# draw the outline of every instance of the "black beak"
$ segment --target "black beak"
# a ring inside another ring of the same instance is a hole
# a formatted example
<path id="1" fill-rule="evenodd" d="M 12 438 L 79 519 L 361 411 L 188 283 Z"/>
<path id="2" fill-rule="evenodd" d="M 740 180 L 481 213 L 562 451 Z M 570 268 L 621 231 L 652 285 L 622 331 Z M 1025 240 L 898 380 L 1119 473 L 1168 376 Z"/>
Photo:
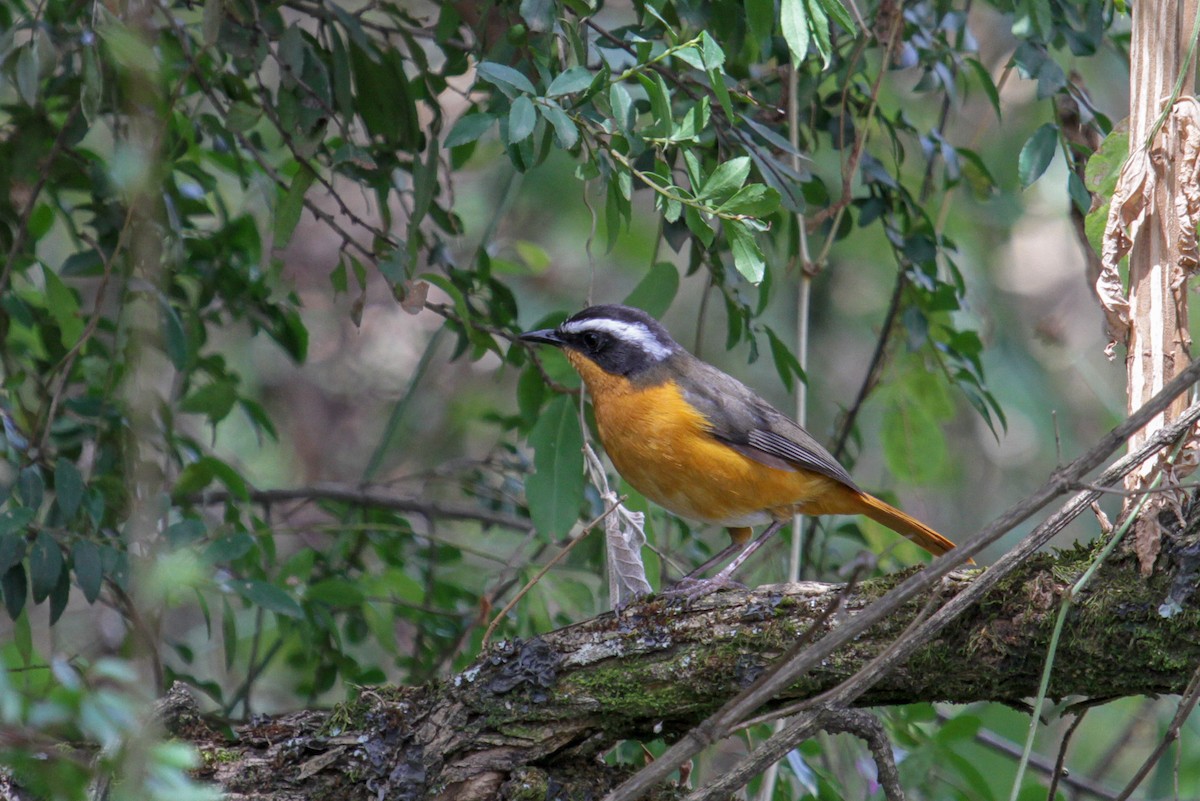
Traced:
<path id="1" fill-rule="evenodd" d="M 548 344 L 558 347 L 564 346 L 565 342 L 555 329 L 542 329 L 521 334 L 518 339 L 523 341 Z"/>

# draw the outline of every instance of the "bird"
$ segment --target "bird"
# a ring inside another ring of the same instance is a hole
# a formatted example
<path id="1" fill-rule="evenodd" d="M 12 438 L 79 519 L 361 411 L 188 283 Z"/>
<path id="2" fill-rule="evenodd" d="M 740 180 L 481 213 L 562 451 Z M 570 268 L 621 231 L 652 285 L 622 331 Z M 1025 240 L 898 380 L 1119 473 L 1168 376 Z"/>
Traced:
<path id="1" fill-rule="evenodd" d="M 690 579 L 705 593 L 731 585 L 733 573 L 796 513 L 809 515 L 860 514 L 875 520 L 936 556 L 955 548 L 952 542 L 922 522 L 859 488 L 845 469 L 808 431 L 733 377 L 686 351 L 659 321 L 643 310 L 623 305 L 605 304 L 589 306 L 553 328 L 523 332 L 518 340 L 558 347 L 581 377 L 590 396 L 600 441 L 619 474 L 642 495 L 679 517 L 728 528 L 731 544 L 687 577 L 692 578 L 741 549 L 712 579 Z M 765 524 L 768 528 L 752 540 L 753 527 Z"/>

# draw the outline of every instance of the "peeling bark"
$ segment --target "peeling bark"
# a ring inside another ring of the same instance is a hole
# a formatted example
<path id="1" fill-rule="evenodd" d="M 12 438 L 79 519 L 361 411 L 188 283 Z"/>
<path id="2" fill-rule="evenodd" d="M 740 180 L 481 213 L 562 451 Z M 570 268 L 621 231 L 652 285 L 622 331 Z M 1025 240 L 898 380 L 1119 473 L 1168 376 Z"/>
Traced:
<path id="1" fill-rule="evenodd" d="M 758 676 L 846 590 L 840 585 L 802 583 L 715 594 L 686 609 L 657 600 L 632 606 L 618 617 L 610 613 L 530 640 L 500 643 L 451 680 L 413 688 L 375 688 L 329 712 L 304 712 L 241 725 L 232 743 L 204 724 L 186 698 L 168 705 L 168 726 L 178 736 L 196 743 L 204 758 L 203 776 L 227 789 L 230 799 L 510 799 L 547 797 L 547 790 L 593 798 L 616 785 L 629 771 L 604 764 L 599 757 L 621 739 L 669 738 L 690 728 Z M 1103 567 L 1090 592 L 1076 601 L 1061 642 L 1050 695 L 1099 698 L 1180 692 L 1200 657 L 1200 606 L 1189 594 L 1200 557 L 1200 540 L 1190 532 L 1167 547 L 1174 568 L 1143 581 L 1132 556 Z M 1042 556 L 1002 583 L 969 615 L 942 632 L 859 700 L 863 706 L 929 701 L 1018 703 L 1035 692 L 1054 618 L 1066 587 L 1083 571 L 1094 552 L 1083 549 Z M 791 687 L 779 703 L 813 697 L 843 681 L 898 636 L 931 599 L 912 604 Z M 824 624 L 823 632 L 842 625 L 903 577 L 893 576 L 862 584 L 843 599 L 841 610 Z M 948 578 L 936 590 L 936 606 L 970 586 L 974 572 Z M 678 788 L 662 787 L 654 798 L 677 798 Z"/>

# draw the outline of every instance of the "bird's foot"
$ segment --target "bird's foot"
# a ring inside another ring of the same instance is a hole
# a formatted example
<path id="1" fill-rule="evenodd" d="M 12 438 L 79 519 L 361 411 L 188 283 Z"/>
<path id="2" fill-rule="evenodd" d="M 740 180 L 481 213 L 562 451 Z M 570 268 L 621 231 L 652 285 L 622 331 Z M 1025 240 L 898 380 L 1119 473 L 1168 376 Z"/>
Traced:
<path id="1" fill-rule="evenodd" d="M 696 578 L 688 576 L 681 579 L 668 589 L 663 591 L 660 596 L 671 600 L 678 599 L 690 603 L 715 592 L 730 589 L 747 589 L 744 585 L 721 573 L 709 578 Z"/>

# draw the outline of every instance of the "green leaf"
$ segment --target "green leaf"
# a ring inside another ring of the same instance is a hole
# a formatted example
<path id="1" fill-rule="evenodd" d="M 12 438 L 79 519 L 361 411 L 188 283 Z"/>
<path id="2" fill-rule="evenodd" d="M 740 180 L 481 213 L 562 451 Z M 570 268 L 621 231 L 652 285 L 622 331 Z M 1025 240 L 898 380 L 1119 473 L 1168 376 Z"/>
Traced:
<path id="1" fill-rule="evenodd" d="M 723 203 L 736 193 L 742 187 L 749 175 L 751 164 L 749 157 L 742 156 L 720 163 L 704 183 L 697 195 L 697 199 L 703 200 L 717 204 Z"/>
<path id="2" fill-rule="evenodd" d="M 1068 173 L 1068 194 L 1079 213 L 1085 215 L 1090 211 L 1092 200 L 1091 196 L 1088 192 L 1082 180 L 1073 171 Z"/>
<path id="3" fill-rule="evenodd" d="M 178 500 L 205 488 L 215 479 L 220 480 L 234 496 L 242 500 L 248 500 L 249 494 L 244 479 L 227 464 L 216 458 L 206 456 L 187 466 L 183 469 L 172 491 L 172 496 Z"/>
<path id="4" fill-rule="evenodd" d="M 614 121 L 620 131 L 628 133 L 634 122 L 635 114 L 632 98 L 627 89 L 621 84 L 615 82 L 609 89 L 609 102 L 612 110 Z"/>
<path id="5" fill-rule="evenodd" d="M 1050 122 L 1039 127 L 1022 148 L 1018 158 L 1018 174 L 1022 187 L 1028 187 L 1043 174 L 1051 162 L 1057 149 L 1058 139 L 1058 127 Z"/>
<path id="6" fill-rule="evenodd" d="M 194 391 L 181 400 L 179 404 L 180 410 L 186 413 L 204 414 L 214 423 L 221 421 L 229 414 L 237 400 L 237 387 L 235 382 L 227 380 L 222 380 L 213 382 Z"/>
<path id="7" fill-rule="evenodd" d="M 793 65 L 801 65 L 806 57 L 810 41 L 808 17 L 805 0 L 781 0 L 780 7 L 780 29 L 788 46 Z"/>
<path id="8" fill-rule="evenodd" d="M 806 381 L 804 371 L 799 361 L 795 355 L 770 327 L 764 327 L 776 369 L 789 394 L 793 391 L 794 377 L 799 377 L 801 381 Z"/>
<path id="9" fill-rule="evenodd" d="M 546 538 L 556 538 L 565 535 L 577 521 L 583 499 L 584 479 L 583 441 L 577 411 L 572 398 L 560 395 L 550 403 L 530 433 L 529 441 L 534 450 L 534 473 L 526 478 L 526 495 L 532 520 L 537 531 Z"/>
<path id="10" fill-rule="evenodd" d="M 519 377 L 517 387 L 517 394 L 518 408 L 526 427 L 530 427 L 538 420 L 547 392 L 546 385 L 537 369 L 531 366 L 522 371 Z M 4 564 L 0 561 L 0 571 Z M 0 540 L 1 546 L 4 540 Z"/>
<path id="11" fill-rule="evenodd" d="M 753 284 L 757 284 L 761 282 L 765 273 L 765 261 L 752 231 L 741 221 L 723 220 L 723 228 L 729 241 L 736 269 L 748 280 Z"/>
<path id="12" fill-rule="evenodd" d="M 444 147 L 449 148 L 456 147 L 476 141 L 491 129 L 497 120 L 492 114 L 474 113 L 465 115 L 457 121 L 445 139 Z"/>
<path id="13" fill-rule="evenodd" d="M 202 33 L 204 45 L 209 48 L 217 44 L 219 36 L 224 9 L 224 0 L 205 0 L 202 18 Z"/>
<path id="14" fill-rule="evenodd" d="M 254 127 L 264 115 L 261 107 L 240 101 L 231 104 L 225 118 L 226 128 L 235 133 L 244 133 Z"/>
<path id="15" fill-rule="evenodd" d="M 27 549 L 26 541 L 24 537 L 8 533 L 0 534 L 0 575 L 15 565 L 20 564 L 23 559 Z"/>
<path id="16" fill-rule="evenodd" d="M 346 268 L 346 260 L 344 255 L 339 261 L 338 265 L 331 272 L 329 277 L 331 288 L 333 289 L 335 296 L 348 292 L 348 272 Z"/>
<path id="17" fill-rule="evenodd" d="M 40 603 L 47 598 L 57 583 L 64 564 L 63 556 L 58 544 L 50 534 L 44 531 L 38 534 L 30 550 L 29 565 L 33 599 L 35 603 Z"/>
<path id="18" fill-rule="evenodd" d="M 52 627 L 61 617 L 67 606 L 70 596 L 70 589 L 69 570 L 61 569 L 56 582 L 49 594 L 49 622 Z"/>
<path id="19" fill-rule="evenodd" d="M 80 99 L 81 109 L 88 124 L 95 124 L 101 111 L 104 89 L 104 79 L 99 56 L 95 48 L 86 48 L 83 54 L 82 65 L 83 87 Z"/>
<path id="20" fill-rule="evenodd" d="M 80 506 L 85 489 L 82 475 L 74 463 L 64 457 L 60 457 L 56 463 L 54 481 L 57 504 L 65 519 L 69 521 L 74 517 Z"/>
<path id="21" fill-rule="evenodd" d="M 75 346 L 83 332 L 85 324 L 80 314 L 79 302 L 76 293 L 66 285 L 50 267 L 43 265 L 43 273 L 46 289 L 47 307 L 60 331 L 62 346 L 69 349 Z"/>
<path id="22" fill-rule="evenodd" d="M 719 70 L 724 67 L 726 59 L 725 53 L 717 40 L 706 31 L 701 31 L 699 36 L 700 44 L 700 50 L 703 60 L 704 70 Z"/>
<path id="23" fill-rule="evenodd" d="M 720 211 L 732 214 L 745 215 L 755 217 L 763 217 L 773 213 L 780 208 L 780 195 L 776 190 L 763 184 L 751 184 L 741 188 L 727 201 L 719 207 Z"/>
<path id="24" fill-rule="evenodd" d="M 0 514 L 0 535 L 15 534 L 24 530 L 36 517 L 37 513 L 35 509 L 23 507 L 15 507 Z M 0 571 L 4 570 L 3 560 L 0 560 Z"/>
<path id="25" fill-rule="evenodd" d="M 852 34 L 856 31 L 857 26 L 846 8 L 840 0 L 819 0 L 820 7 L 845 31 Z"/>
<path id="26" fill-rule="evenodd" d="M 305 591 L 304 596 L 306 601 L 315 601 L 341 607 L 356 607 L 362 604 L 365 597 L 363 588 L 358 583 L 345 579 L 335 577 L 322 580 L 308 586 Z"/>
<path id="27" fill-rule="evenodd" d="M 275 246 L 280 247 L 287 244 L 303 212 L 305 195 L 316 177 L 315 173 L 306 166 L 302 166 L 293 179 L 286 193 L 275 208 L 274 231 Z"/>
<path id="28" fill-rule="evenodd" d="M 680 283 L 679 273 L 674 264 L 667 262 L 657 262 L 651 266 L 647 273 L 623 302 L 626 305 L 642 309 L 654 317 L 661 317 L 668 309 L 676 296 Z"/>
<path id="29" fill-rule="evenodd" d="M 816 0 L 805 0 L 809 29 L 814 44 L 822 60 L 822 68 L 828 68 L 832 57 L 832 44 L 828 17 L 822 5 Z"/>
<path id="30" fill-rule="evenodd" d="M 691 206 L 684 207 L 684 217 L 686 225 L 693 235 L 697 237 L 706 248 L 711 246 L 715 238 L 715 232 L 708 222 Z"/>
<path id="31" fill-rule="evenodd" d="M 1053 34 L 1053 17 L 1049 0 L 1024 0 L 1023 4 L 1034 23 L 1036 31 L 1040 34 L 1043 39 L 1050 39 Z"/>
<path id="32" fill-rule="evenodd" d="M 358 98 L 367 98 L 370 102 L 357 102 L 354 107 L 370 135 L 393 148 L 410 152 L 419 149 L 421 137 L 419 116 L 402 55 L 398 49 L 386 49 L 373 55 L 356 40 L 353 29 L 349 28 L 352 41 L 350 49 L 355 91 Z"/>
<path id="33" fill-rule="evenodd" d="M 512 145 L 520 142 L 532 135 L 537 119 L 537 115 L 532 102 L 527 96 L 522 95 L 516 98 L 511 105 L 508 121 L 508 136 L 506 144 Z"/>
<path id="34" fill-rule="evenodd" d="M 476 71 L 478 77 L 496 86 L 509 97 L 514 97 L 519 93 L 536 94 L 535 87 L 524 75 L 511 67 L 493 62 L 483 61 L 478 64 Z"/>
<path id="35" fill-rule="evenodd" d="M 590 70 L 581 66 L 574 66 L 555 76 L 547 88 L 545 96 L 551 98 L 583 91 L 589 88 L 593 80 L 594 76 Z"/>
<path id="36" fill-rule="evenodd" d="M 579 135 L 576 125 L 566 113 L 556 104 L 550 101 L 538 105 L 539 112 L 553 127 L 556 142 L 561 149 L 568 150 L 572 149 L 578 141 Z"/>
<path id="37" fill-rule="evenodd" d="M 992 106 L 998 120 L 1002 118 L 999 93 L 990 73 L 984 65 L 977 58 L 965 58 L 965 62 L 976 75 Z"/>
<path id="38" fill-rule="evenodd" d="M 29 509 L 36 510 L 41 507 L 44 497 L 44 482 L 39 468 L 35 465 L 29 465 L 19 471 L 17 479 L 17 496 L 23 506 Z"/>
<path id="39" fill-rule="evenodd" d="M 20 615 L 28 596 L 27 580 L 24 564 L 19 563 L 14 565 L 0 577 L 0 592 L 3 596 L 5 606 L 11 620 L 16 621 Z"/>
<path id="40" fill-rule="evenodd" d="M 303 611 L 299 604 L 289 593 L 274 585 L 263 581 L 250 579 L 232 581 L 233 587 L 237 593 L 254 605 L 275 613 L 294 618 L 303 618 Z"/>
<path id="41" fill-rule="evenodd" d="M 159 294 L 159 306 L 162 320 L 164 347 L 168 357 L 175 368 L 180 371 L 186 370 L 191 361 L 192 349 L 182 320 L 177 312 L 165 295 Z"/>
<path id="42" fill-rule="evenodd" d="M 709 81 L 712 89 L 718 100 L 718 102 L 728 119 L 735 119 L 735 114 L 725 77 L 723 71 L 719 69 L 713 69 L 708 71 Z M 707 100 L 706 96 L 703 100 Z"/>
<path id="43" fill-rule="evenodd" d="M 774 32 L 775 22 L 775 5 L 774 0 L 744 0 L 747 26 L 758 45 L 758 49 L 762 54 L 770 51 L 770 38 Z"/>
<path id="44" fill-rule="evenodd" d="M 521 260 L 533 274 L 539 274 L 544 272 L 551 266 L 552 260 L 550 254 L 541 246 L 534 242 L 526 240 L 515 240 L 514 247 Z"/>
<path id="45" fill-rule="evenodd" d="M 673 126 L 673 119 L 670 90 L 661 74 L 656 72 L 651 75 L 639 73 L 637 78 L 645 90 L 650 103 L 650 124 L 645 132 L 645 136 L 652 137 L 665 137 L 669 134 Z"/>
<path id="46" fill-rule="evenodd" d="M 33 39 L 30 44 L 22 49 L 16 63 L 16 80 L 18 92 L 22 100 L 29 106 L 37 106 L 39 99 L 39 74 L 38 39 Z"/>
<path id="47" fill-rule="evenodd" d="M 1104 201 L 1099 207 L 1087 214 L 1085 221 L 1085 232 L 1089 242 L 1097 254 L 1102 254 L 1103 239 L 1112 198 L 1121 169 L 1128 155 L 1129 137 L 1127 129 L 1110 133 L 1088 160 L 1085 173 L 1085 188 Z"/>
<path id="48" fill-rule="evenodd" d="M 86 540 L 77 540 L 72 547 L 72 562 L 76 576 L 77 583 L 89 604 L 93 603 L 97 600 L 102 586 L 103 576 L 103 569 L 99 549 L 94 543 Z"/>
<path id="49" fill-rule="evenodd" d="M 29 241 L 38 241 L 50 230 L 56 217 L 55 209 L 48 204 L 42 203 L 36 206 L 28 221 L 26 228 Z"/>
<path id="50" fill-rule="evenodd" d="M 187 518 L 171 524 L 165 531 L 164 535 L 169 545 L 173 548 L 185 547 L 197 542 L 205 537 L 207 533 L 207 529 L 204 523 L 200 520 L 192 518 Z"/>
<path id="51" fill-rule="evenodd" d="M 343 39 L 335 26 L 329 25 L 325 29 L 331 44 L 330 52 L 332 71 L 333 94 L 338 112 L 348 119 L 352 119 L 356 112 L 355 108 L 352 77 L 353 71 L 349 52 Z"/>
<path id="52" fill-rule="evenodd" d="M 554 0 L 521 0 L 519 7 L 519 13 L 530 30 L 541 34 L 552 29 L 555 19 L 555 5 Z"/>
<path id="53" fill-rule="evenodd" d="M 60 269 L 60 275 L 68 277 L 87 276 L 98 276 L 103 273 L 104 263 L 102 256 L 94 248 L 69 255 L 63 262 Z"/>
<path id="54" fill-rule="evenodd" d="M 632 210 L 630 201 L 624 197 L 619 187 L 619 182 L 615 177 L 607 183 L 606 200 L 606 212 L 605 216 L 607 240 L 607 247 L 609 251 L 614 247 L 619 237 L 623 222 L 627 228 L 631 217 Z"/>

